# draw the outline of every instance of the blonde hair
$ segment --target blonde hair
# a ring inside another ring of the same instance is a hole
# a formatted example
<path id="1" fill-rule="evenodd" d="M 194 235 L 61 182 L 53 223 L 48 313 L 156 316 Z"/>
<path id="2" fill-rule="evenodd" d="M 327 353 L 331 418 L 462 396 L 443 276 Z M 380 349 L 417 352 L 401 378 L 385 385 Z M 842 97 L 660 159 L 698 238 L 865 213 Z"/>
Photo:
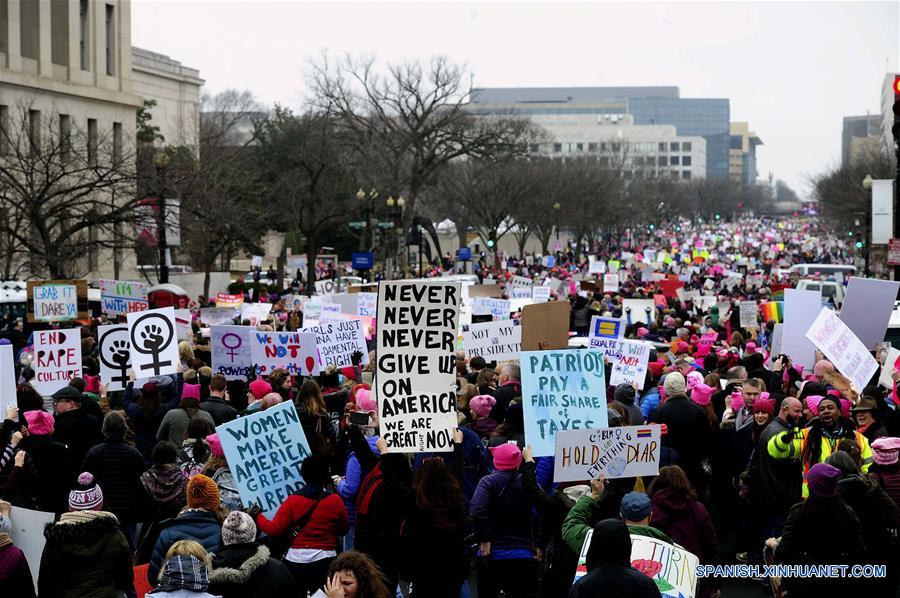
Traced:
<path id="1" fill-rule="evenodd" d="M 193 556 L 205 564 L 209 568 L 212 555 L 206 551 L 204 547 L 198 542 L 191 540 L 180 540 L 173 543 L 166 553 L 165 558 L 166 562 L 176 556 L 183 555 L 188 555 Z M 166 569 L 165 563 L 159 572 L 158 580 L 161 581 Z"/>
<path id="2" fill-rule="evenodd" d="M 179 359 L 184 362 L 188 363 L 192 362 L 195 358 L 194 352 L 190 342 L 186 341 L 181 341 L 178 345 L 178 349 Z"/>

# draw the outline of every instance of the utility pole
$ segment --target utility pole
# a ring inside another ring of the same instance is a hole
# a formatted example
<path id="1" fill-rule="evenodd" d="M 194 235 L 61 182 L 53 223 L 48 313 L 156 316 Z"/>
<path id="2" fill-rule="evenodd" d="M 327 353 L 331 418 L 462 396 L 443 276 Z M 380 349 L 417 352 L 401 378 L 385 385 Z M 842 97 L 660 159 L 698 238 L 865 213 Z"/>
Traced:
<path id="1" fill-rule="evenodd" d="M 894 218 L 893 229 L 895 238 L 900 232 L 900 75 L 895 75 L 893 83 L 894 100 L 893 107 L 893 122 L 892 131 L 895 153 L 894 210 Z M 900 265 L 894 267 L 894 281 L 900 280 Z"/>

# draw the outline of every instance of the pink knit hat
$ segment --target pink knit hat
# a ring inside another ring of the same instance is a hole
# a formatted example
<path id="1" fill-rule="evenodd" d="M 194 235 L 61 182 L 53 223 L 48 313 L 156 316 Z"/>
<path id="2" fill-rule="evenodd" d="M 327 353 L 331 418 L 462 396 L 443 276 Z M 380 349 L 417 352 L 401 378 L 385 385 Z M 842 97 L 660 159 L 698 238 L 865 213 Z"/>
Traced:
<path id="1" fill-rule="evenodd" d="M 371 390 L 361 388 L 356 391 L 356 403 L 360 410 L 368 412 L 368 411 L 376 411 L 376 404 L 374 400 L 371 396 Z"/>
<path id="2" fill-rule="evenodd" d="M 187 383 L 183 384 L 181 398 L 182 400 L 187 399 L 195 399 L 199 401 L 201 396 L 200 391 L 200 384 L 194 384 Z"/>
<path id="3" fill-rule="evenodd" d="M 100 376 L 92 376 L 87 374 L 83 374 L 83 379 L 85 383 L 85 392 L 95 393 L 99 393 L 100 387 Z"/>
<path id="4" fill-rule="evenodd" d="M 648 332 L 647 328 L 642 327 L 638 327 L 636 331 L 636 335 L 639 339 L 644 337 L 647 336 Z"/>
<path id="5" fill-rule="evenodd" d="M 690 396 L 691 400 L 696 404 L 700 406 L 705 406 L 710 404 L 712 396 L 715 390 L 713 387 L 702 382 L 695 385 L 691 391 Z"/>
<path id="6" fill-rule="evenodd" d="M 209 446 L 211 454 L 216 457 L 220 457 L 224 458 L 224 453 L 221 442 L 217 433 L 215 433 L 210 435 L 205 438 L 206 441 Z"/>
<path id="7" fill-rule="evenodd" d="M 489 449 L 492 455 L 495 469 L 500 471 L 517 469 L 521 463 L 522 459 L 522 452 L 514 442 L 509 442 Z"/>
<path id="8" fill-rule="evenodd" d="M 876 464 L 883 465 L 891 465 L 897 463 L 900 456 L 900 438 L 894 437 L 883 437 L 875 440 L 871 445 L 873 452 L 873 459 Z"/>
<path id="9" fill-rule="evenodd" d="M 762 412 L 768 413 L 772 417 L 774 414 L 774 401 L 767 398 L 761 398 L 756 399 L 753 403 L 753 413 Z"/>
<path id="10" fill-rule="evenodd" d="M 806 404 L 807 406 L 814 416 L 818 416 L 818 408 L 819 404 L 824 397 L 820 395 L 810 395 L 805 398 Z"/>
<path id="11" fill-rule="evenodd" d="M 830 361 L 826 360 L 819 360 L 814 366 L 813 372 L 815 376 L 820 377 L 824 376 L 826 371 L 834 371 L 835 369 L 834 365 Z"/>
<path id="12" fill-rule="evenodd" d="M 475 414 L 480 417 L 487 417 L 496 403 L 496 399 L 490 395 L 478 395 L 469 400 L 469 409 Z"/>
<path id="13" fill-rule="evenodd" d="M 266 381 L 261 378 L 257 378 L 249 384 L 249 389 L 251 393 L 257 400 L 261 400 L 264 396 L 272 391 L 271 385 Z"/>
<path id="14" fill-rule="evenodd" d="M 29 432 L 33 435 L 52 435 L 54 431 L 55 421 L 52 415 L 42 410 L 29 411 L 24 414 Z"/>

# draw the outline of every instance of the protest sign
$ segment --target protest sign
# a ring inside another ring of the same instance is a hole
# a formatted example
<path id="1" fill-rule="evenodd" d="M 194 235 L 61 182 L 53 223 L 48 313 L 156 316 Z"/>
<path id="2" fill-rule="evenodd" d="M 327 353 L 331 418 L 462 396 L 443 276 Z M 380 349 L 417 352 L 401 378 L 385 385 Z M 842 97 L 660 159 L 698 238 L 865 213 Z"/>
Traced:
<path id="1" fill-rule="evenodd" d="M 620 339 L 624 337 L 624 333 L 626 326 L 625 321 L 621 318 L 617 318 L 602 316 L 592 316 L 589 337 L 590 339 L 597 338 Z M 596 346 L 589 343 L 591 347 Z"/>
<path id="2" fill-rule="evenodd" d="M 431 282 L 409 281 L 405 282 L 383 282 L 379 284 L 377 345 L 378 365 L 375 378 L 375 386 L 382 434 L 391 452 L 446 452 L 452 450 L 453 429 L 457 425 L 455 385 L 455 348 L 461 299 L 459 283 L 439 281 Z"/>
<path id="3" fill-rule="evenodd" d="M 176 309 L 175 312 L 176 332 L 176 336 L 179 341 L 191 341 L 193 337 L 192 322 L 192 317 L 190 309 Z"/>
<path id="4" fill-rule="evenodd" d="M 477 297 L 474 302 L 472 311 L 473 315 L 491 315 L 494 321 L 510 319 L 510 301 L 506 300 L 481 297 Z"/>
<path id="5" fill-rule="evenodd" d="M 532 289 L 532 300 L 537 303 L 540 302 L 545 302 L 549 301 L 551 291 L 549 287 L 543 286 L 533 286 Z"/>
<path id="6" fill-rule="evenodd" d="M 87 282 L 83 280 L 52 280 L 48 281 L 27 281 L 27 302 L 26 306 L 28 322 L 61 322 L 89 318 L 89 311 L 87 301 Z"/>
<path id="7" fill-rule="evenodd" d="M 646 324 L 656 319 L 656 308 L 653 299 L 623 299 L 623 311 L 629 324 L 643 323 Z"/>
<path id="8" fill-rule="evenodd" d="M 534 286 L 534 281 L 532 278 L 518 275 L 513 275 L 510 282 L 512 287 L 524 287 L 529 288 Z"/>
<path id="9" fill-rule="evenodd" d="M 820 291 L 785 289 L 784 302 L 784 321 L 783 344 L 782 352 L 788 355 L 794 364 L 803 366 L 807 369 L 812 369 L 815 362 L 815 345 L 804 335 L 815 320 L 821 308 L 821 295 Z"/>
<path id="10" fill-rule="evenodd" d="M 612 367 L 609 384 L 613 387 L 623 383 L 634 385 L 638 390 L 642 390 L 645 382 L 651 345 L 640 341 L 620 341 L 619 355 L 612 363 Z"/>
<path id="11" fill-rule="evenodd" d="M 127 314 L 132 366 L 137 378 L 176 374 L 179 362 L 176 332 L 175 311 L 171 306 L 147 311 Z"/>
<path id="12" fill-rule="evenodd" d="M 221 292 L 216 294 L 216 299 L 215 303 L 217 308 L 240 308 L 243 303 L 243 294 L 230 294 Z"/>
<path id="13" fill-rule="evenodd" d="M 236 326 L 216 325 L 211 327 L 210 337 L 212 370 L 214 374 L 222 374 L 229 380 L 246 380 L 254 365 L 250 340 L 250 335 L 255 332 L 249 326 Z"/>
<path id="14" fill-rule="evenodd" d="M 9 534 L 13 544 L 23 552 L 31 572 L 33 584 L 37 588 L 42 555 L 46 541 L 44 534 L 45 527 L 55 521 L 55 513 L 27 509 L 17 506 L 13 506 L 10 513 L 11 529 Z"/>
<path id="15" fill-rule="evenodd" d="M 264 410 L 217 426 L 216 430 L 244 507 L 257 505 L 268 517 L 272 517 L 289 495 L 297 494 L 305 485 L 300 475 L 300 463 L 311 454 L 310 449 L 293 402 L 289 401 Z"/>
<path id="16" fill-rule="evenodd" d="M 657 475 L 660 465 L 660 425 L 648 425 L 646 426 L 628 426 L 591 430 L 574 430 L 560 431 L 557 435 L 556 440 L 553 482 L 579 481 L 597 479 L 602 473 L 607 479 Z"/>
<path id="17" fill-rule="evenodd" d="M 741 301 L 739 304 L 739 323 L 742 328 L 753 329 L 757 328 L 757 305 L 755 301 Z"/>
<path id="18" fill-rule="evenodd" d="M 879 385 L 889 389 L 893 389 L 893 382 L 892 375 L 895 369 L 900 369 L 900 350 L 892 347 L 887 351 L 879 380 Z"/>
<path id="19" fill-rule="evenodd" d="M 138 282 L 122 281 L 106 279 L 100 279 L 99 283 L 101 294 L 102 312 L 110 316 L 123 315 L 132 312 L 137 312 L 149 309 L 148 294 L 148 288 L 146 284 Z"/>
<path id="20" fill-rule="evenodd" d="M 557 432 L 564 430 L 607 428 L 606 390 L 603 355 L 598 350 L 525 351 L 521 355 L 522 393 L 526 442 L 531 445 L 535 456 L 550 456 L 554 454 Z"/>
<path id="21" fill-rule="evenodd" d="M 132 367 L 130 342 L 127 324 L 98 326 L 98 346 L 100 366 L 100 377 L 109 392 L 123 390 L 129 381 L 129 371 Z"/>
<path id="22" fill-rule="evenodd" d="M 368 365 L 369 358 L 361 320 L 346 320 L 322 321 L 318 326 L 305 328 L 301 331 L 315 333 L 319 365 L 323 367 L 330 365 L 338 367 L 347 367 L 352 366 L 352 353 L 359 351 L 362 355 L 361 365 Z"/>
<path id="23" fill-rule="evenodd" d="M 367 292 L 356 293 L 358 298 L 357 313 L 359 316 L 376 317 L 377 313 L 377 293 Z"/>
<path id="24" fill-rule="evenodd" d="M 481 297 L 498 298 L 502 297 L 502 289 L 496 284 L 486 282 L 485 284 L 477 285 L 469 285 L 467 290 L 468 296 L 474 298 Z"/>
<path id="25" fill-rule="evenodd" d="M 34 332 L 34 365 L 36 384 L 36 390 L 43 396 L 49 396 L 61 388 L 68 385 L 71 379 L 82 376 L 81 336 L 79 329 L 67 329 L 63 330 L 47 330 Z"/>
<path id="26" fill-rule="evenodd" d="M 288 332 L 264 332 L 253 330 L 249 336 L 252 363 L 257 367 L 257 374 L 266 375 L 279 368 L 286 369 L 291 375 L 307 375 L 319 373 L 318 360 L 316 354 L 316 335 L 312 333 Z"/>
<path id="27" fill-rule="evenodd" d="M 859 339 L 868 350 L 875 350 L 877 344 L 884 339 L 900 284 L 898 281 L 880 280 L 851 277 L 847 286 L 847 292 L 840 311 L 840 318 Z"/>
<path id="28" fill-rule="evenodd" d="M 527 351 L 540 350 L 543 342 L 545 349 L 564 349 L 568 347 L 568 333 L 570 306 L 569 301 L 557 301 L 534 304 L 526 306 L 522 309 L 522 349 Z"/>
<path id="29" fill-rule="evenodd" d="M 337 281 L 332 279 L 325 279 L 323 280 L 319 280 L 315 282 L 315 294 L 321 296 L 327 296 L 339 292 Z"/>
<path id="30" fill-rule="evenodd" d="M 328 301 L 339 305 L 341 313 L 353 315 L 358 315 L 358 307 L 359 303 L 358 294 L 354 293 L 334 293 L 328 297 Z"/>
<path id="31" fill-rule="evenodd" d="M 320 298 L 313 297 L 303 305 L 303 318 L 305 326 L 310 320 L 318 322 L 324 313 L 341 313 L 341 306 L 338 304 L 324 301 Z M 307 324 L 311 326 L 316 324 Z"/>
<path id="32" fill-rule="evenodd" d="M 718 338 L 718 332 L 712 332 L 704 333 L 700 338 L 695 356 L 702 357 L 709 355 Z"/>
<path id="33" fill-rule="evenodd" d="M 481 356 L 488 362 L 494 361 L 498 362 L 513 360 L 518 360 L 521 349 L 521 326 L 518 320 L 506 320 L 462 325 L 463 339 L 463 346 L 468 357 Z"/>
<path id="34" fill-rule="evenodd" d="M 244 303 L 241 307 L 241 321 L 249 320 L 251 326 L 256 326 L 268 319 L 273 306 L 271 303 Z"/>
<path id="35" fill-rule="evenodd" d="M 0 345 L 0 396 L 4 399 L 5 403 L 0 408 L 4 409 L 9 406 L 17 407 L 16 383 L 17 381 L 15 373 L 14 354 L 12 345 Z"/>
<path id="36" fill-rule="evenodd" d="M 835 367 L 840 372 L 853 383 L 857 392 L 861 392 L 868 385 L 871 378 L 878 369 L 878 365 L 865 346 L 841 320 L 834 312 L 824 306 L 815 320 L 806 333 L 806 337 L 815 344 Z"/>
<path id="37" fill-rule="evenodd" d="M 530 300 L 532 297 L 533 287 L 511 287 L 509 290 L 509 299 L 526 299 Z"/>
<path id="38" fill-rule="evenodd" d="M 240 317 L 240 310 L 237 308 L 200 308 L 200 321 L 210 326 L 230 324 L 233 323 L 234 319 Z"/>

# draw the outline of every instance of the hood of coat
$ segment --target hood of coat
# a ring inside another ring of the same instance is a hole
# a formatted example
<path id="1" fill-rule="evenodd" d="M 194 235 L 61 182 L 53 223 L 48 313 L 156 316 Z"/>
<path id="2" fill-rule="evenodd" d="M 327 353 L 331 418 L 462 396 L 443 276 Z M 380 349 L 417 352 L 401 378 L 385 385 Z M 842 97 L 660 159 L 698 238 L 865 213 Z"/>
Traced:
<path id="1" fill-rule="evenodd" d="M 270 550 L 265 546 L 250 543 L 224 546 L 215 556 L 212 563 L 212 570 L 209 575 L 209 584 L 234 584 L 241 585 L 247 583 L 255 572 L 266 565 L 270 556 Z"/>
<path id="2" fill-rule="evenodd" d="M 654 509 L 653 517 L 655 518 L 664 514 L 672 514 L 691 509 L 692 501 L 689 499 L 674 492 L 670 488 L 665 488 L 655 493 L 652 497 L 652 502 Z"/>
<path id="3" fill-rule="evenodd" d="M 77 511 L 63 514 L 57 523 L 47 525 L 44 531 L 48 544 L 64 545 L 66 550 L 70 553 L 85 557 L 92 557 L 101 555 L 106 549 L 107 540 L 118 531 L 119 524 L 117 518 L 112 513 L 103 511 Z"/>

